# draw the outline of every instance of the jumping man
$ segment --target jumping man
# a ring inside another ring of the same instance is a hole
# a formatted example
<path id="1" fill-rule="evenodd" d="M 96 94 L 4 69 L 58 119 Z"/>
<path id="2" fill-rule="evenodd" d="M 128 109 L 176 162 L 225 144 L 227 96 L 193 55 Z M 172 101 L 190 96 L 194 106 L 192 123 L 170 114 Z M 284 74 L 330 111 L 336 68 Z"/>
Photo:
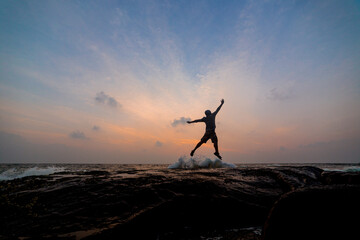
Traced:
<path id="1" fill-rule="evenodd" d="M 217 136 L 215 132 L 216 125 L 215 124 L 215 118 L 217 114 L 221 108 L 224 103 L 224 99 L 222 99 L 221 102 L 220 106 L 217 108 L 215 112 L 211 113 L 211 111 L 206 109 L 205 113 L 206 117 L 192 121 L 187 121 L 187 123 L 191 123 L 204 122 L 206 125 L 206 131 L 204 135 L 201 139 L 200 141 L 191 152 L 190 155 L 193 156 L 196 150 L 197 149 L 204 143 L 206 143 L 210 138 L 212 142 L 213 142 L 215 150 L 215 151 L 214 155 L 218 157 L 219 159 L 223 159 L 222 158 L 219 153 L 218 148 L 218 140 Z"/>

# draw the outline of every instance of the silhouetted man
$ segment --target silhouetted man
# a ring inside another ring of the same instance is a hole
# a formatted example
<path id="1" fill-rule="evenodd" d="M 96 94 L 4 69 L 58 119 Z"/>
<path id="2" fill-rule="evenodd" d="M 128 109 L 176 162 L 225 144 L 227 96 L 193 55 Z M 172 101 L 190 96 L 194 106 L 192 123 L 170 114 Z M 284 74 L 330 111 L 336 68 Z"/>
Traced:
<path id="1" fill-rule="evenodd" d="M 222 99 L 221 102 L 220 106 L 217 108 L 215 112 L 211 113 L 211 111 L 206 109 L 205 113 L 206 117 L 192 121 L 187 121 L 187 123 L 190 123 L 205 122 L 206 126 L 206 131 L 204 135 L 201 139 L 200 141 L 191 152 L 190 155 L 193 156 L 196 150 L 197 149 L 204 143 L 206 143 L 210 138 L 212 142 L 213 142 L 215 150 L 215 151 L 214 155 L 218 157 L 219 159 L 223 159 L 222 158 L 219 153 L 218 148 L 218 140 L 217 136 L 215 132 L 216 125 L 215 124 L 215 118 L 217 114 L 221 108 L 224 103 L 224 99 Z"/>

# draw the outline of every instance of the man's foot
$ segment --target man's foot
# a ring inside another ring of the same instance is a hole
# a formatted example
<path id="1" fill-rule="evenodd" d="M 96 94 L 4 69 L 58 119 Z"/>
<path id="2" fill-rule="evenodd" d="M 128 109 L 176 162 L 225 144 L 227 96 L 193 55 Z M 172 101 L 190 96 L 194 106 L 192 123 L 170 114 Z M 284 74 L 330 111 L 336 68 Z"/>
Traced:
<path id="1" fill-rule="evenodd" d="M 190 154 L 190 156 L 193 156 L 195 151 L 196 150 L 192 150 Z"/>
<path id="2" fill-rule="evenodd" d="M 219 153 L 220 152 L 215 152 L 214 155 L 217 156 L 221 161 L 222 159 L 222 158 Z"/>

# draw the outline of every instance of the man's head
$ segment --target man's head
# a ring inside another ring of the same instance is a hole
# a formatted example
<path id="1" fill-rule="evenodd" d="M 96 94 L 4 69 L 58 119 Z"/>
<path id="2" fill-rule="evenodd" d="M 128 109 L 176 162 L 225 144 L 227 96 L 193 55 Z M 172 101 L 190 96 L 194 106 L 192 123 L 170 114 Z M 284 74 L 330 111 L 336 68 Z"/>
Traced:
<path id="1" fill-rule="evenodd" d="M 206 110 L 205 113 L 206 116 L 210 116 L 211 115 L 211 111 L 210 110 Z"/>

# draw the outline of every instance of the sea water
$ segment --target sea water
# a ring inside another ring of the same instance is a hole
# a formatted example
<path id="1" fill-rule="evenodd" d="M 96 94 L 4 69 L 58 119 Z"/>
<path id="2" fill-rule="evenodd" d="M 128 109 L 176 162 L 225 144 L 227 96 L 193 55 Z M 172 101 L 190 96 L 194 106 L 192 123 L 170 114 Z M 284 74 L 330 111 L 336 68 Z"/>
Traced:
<path id="1" fill-rule="evenodd" d="M 199 157 L 191 157 L 180 156 L 178 160 L 171 164 L 50 164 L 0 164 L 0 181 L 4 181 L 33 176 L 42 176 L 54 174 L 69 173 L 73 174 L 82 173 L 89 171 L 105 171 L 111 174 L 116 174 L 131 175 L 131 170 L 144 172 L 149 171 L 149 172 L 164 169 L 202 169 L 225 168 L 274 168 L 284 166 L 312 166 L 320 168 L 326 171 L 355 172 L 360 172 L 360 164 L 353 163 L 353 164 L 314 163 L 310 164 L 298 164 L 294 163 L 280 164 L 246 164 L 242 163 L 240 164 L 228 163 L 215 158 L 213 159 L 201 156 Z M 124 173 L 120 173 L 118 172 L 124 169 Z M 130 169 L 130 174 L 128 172 Z"/>

